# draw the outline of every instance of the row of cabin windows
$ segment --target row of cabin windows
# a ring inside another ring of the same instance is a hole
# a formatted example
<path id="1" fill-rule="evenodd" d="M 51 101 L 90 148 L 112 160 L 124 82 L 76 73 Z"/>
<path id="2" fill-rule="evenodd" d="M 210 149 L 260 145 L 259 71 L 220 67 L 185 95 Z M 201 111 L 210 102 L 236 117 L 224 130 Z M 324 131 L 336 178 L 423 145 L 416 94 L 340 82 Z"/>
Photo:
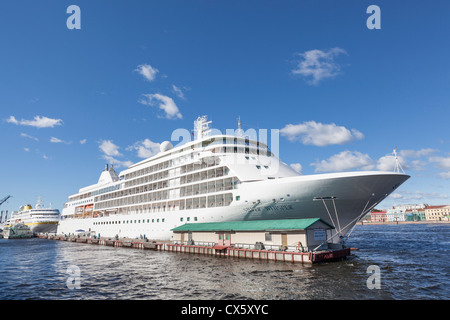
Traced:
<path id="1" fill-rule="evenodd" d="M 153 172 L 169 168 L 180 163 L 180 158 L 170 160 L 166 161 L 144 168 L 143 169 L 132 172 L 125 175 L 125 180 L 132 179 Z M 194 150 L 194 148 L 200 148 L 201 146 L 200 144 L 196 144 L 186 148 L 181 149 L 181 150 L 169 153 L 165 155 L 164 156 L 164 157 L 172 155 L 178 153 L 182 153 L 189 150 Z M 186 160 L 190 158 L 192 159 L 193 157 L 193 153 L 190 153 L 192 154 L 182 157 L 180 157 Z"/>
<path id="2" fill-rule="evenodd" d="M 191 220 L 190 216 L 189 218 L 188 216 L 186 219 L 187 222 L 190 222 Z M 194 216 L 193 221 L 197 222 L 195 221 L 198 221 L 198 219 L 199 218 L 195 217 Z M 180 217 L 180 222 L 183 222 L 184 220 L 184 218 L 182 217 Z"/>
<path id="3" fill-rule="evenodd" d="M 271 153 L 267 145 L 263 143 L 251 141 L 247 138 L 243 139 L 233 138 L 224 138 L 212 138 L 208 140 L 203 141 L 201 145 L 200 143 L 182 149 L 178 151 L 169 153 L 164 156 L 167 156 L 178 153 L 182 153 L 189 150 L 193 150 L 201 147 L 205 147 L 211 144 L 222 144 L 226 145 L 223 150 L 223 152 L 245 153 L 266 154 L 271 157 Z M 174 165 L 179 163 L 180 158 L 179 158 L 166 161 L 129 173 L 125 175 L 125 180 L 131 179 L 154 172 L 172 167 Z M 183 158 L 189 159 L 189 156 L 192 159 L 194 155 L 193 153 Z M 245 148 L 236 147 L 244 144 Z M 248 148 L 252 147 L 252 149 Z"/>
<path id="4" fill-rule="evenodd" d="M 95 198 L 95 202 L 98 202 L 110 199 L 114 199 L 120 197 L 142 193 L 166 188 L 194 182 L 198 181 L 207 180 L 224 176 L 228 176 L 229 170 L 227 167 L 220 167 L 218 168 L 212 169 L 187 175 L 180 177 L 143 185 L 137 187 L 106 194 L 100 196 Z M 141 183 L 147 182 L 146 180 Z"/>
<path id="5" fill-rule="evenodd" d="M 139 194 L 132 196 L 118 198 L 101 202 L 101 200 L 95 204 L 95 208 L 98 209 L 105 208 L 111 206 L 117 206 L 130 205 L 140 203 L 149 202 L 172 199 L 176 198 L 203 194 L 207 194 L 236 189 L 239 182 L 239 180 L 232 178 L 226 178 L 228 179 L 223 179 L 185 186 L 168 190 L 149 192 L 144 188 Z"/>
<path id="6" fill-rule="evenodd" d="M 210 168 L 218 164 L 214 162 L 209 163 L 204 162 L 200 163 L 193 163 L 181 166 L 181 167 L 163 171 L 148 175 L 145 173 L 141 175 L 142 177 L 136 179 L 125 181 L 125 188 L 131 186 L 137 185 L 149 182 L 163 179 L 174 176 L 177 176 L 194 171 Z"/>
<path id="7" fill-rule="evenodd" d="M 69 197 L 69 201 L 81 200 L 82 199 L 88 198 L 92 196 L 92 194 L 93 193 L 89 192 L 87 193 L 86 193 L 72 197 Z M 72 204 L 70 205 L 74 205 L 76 204 Z"/>
<path id="8" fill-rule="evenodd" d="M 125 180 L 131 179 L 154 172 L 165 169 L 169 168 L 170 164 L 169 160 L 155 165 L 144 168 L 143 169 L 132 172 L 125 175 Z"/>
<path id="9" fill-rule="evenodd" d="M 257 155 L 262 155 L 270 157 L 274 154 L 267 148 L 267 149 L 254 148 L 246 147 L 245 148 L 241 147 L 229 147 L 225 146 L 227 147 L 217 147 L 211 150 L 213 154 L 214 153 L 232 153 L 237 154 L 241 153 Z"/>
<path id="10" fill-rule="evenodd" d="M 142 223 L 150 223 L 159 223 L 161 219 L 161 223 L 162 222 L 166 222 L 164 218 L 160 219 L 144 219 L 128 220 L 124 220 L 123 219 L 122 224 L 124 224 L 141 223 L 142 220 Z M 106 225 L 117 224 L 121 224 L 121 222 L 120 220 L 117 220 L 113 221 L 107 221 L 95 222 L 92 224 L 97 225 Z"/>
<path id="11" fill-rule="evenodd" d="M 212 150 L 213 153 L 219 152 L 224 153 L 233 153 L 260 154 L 269 156 L 273 155 L 264 143 L 257 142 L 256 144 L 252 141 L 251 143 L 247 137 L 245 140 L 234 138 L 235 139 L 225 138 L 213 138 L 203 142 L 203 147 L 204 147 L 210 144 L 233 144 L 233 147 L 229 146 L 218 148 Z M 126 181 L 125 186 L 126 187 L 143 183 L 142 181 L 130 180 L 131 179 L 137 178 L 150 173 L 166 169 L 178 164 L 182 161 L 187 161 L 189 158 L 193 160 L 194 153 L 181 158 L 166 161 L 129 173 L 124 176 Z M 77 200 L 93 196 L 108 191 L 104 191 L 93 194 L 91 192 L 74 197 L 72 200 Z M 184 167 L 185 172 L 189 172 L 193 170 L 198 170 L 199 168 L 192 167 L 194 164 L 189 164 Z M 202 164 L 195 164 L 194 166 L 199 165 L 203 168 L 214 166 L 217 163 L 207 163 L 203 162 Z M 200 147 L 200 143 L 178 151 L 180 153 L 188 150 Z M 156 178 L 152 176 L 152 180 L 164 178 L 164 173 L 157 173 Z M 245 145 L 245 148 L 238 147 L 235 145 Z M 250 146 L 257 148 L 249 148 Z M 171 153 L 166 155 L 167 156 L 173 153 Z"/>
<path id="12" fill-rule="evenodd" d="M 232 203 L 233 197 L 231 193 L 226 194 L 212 195 L 207 196 L 183 199 L 138 206 L 138 208 L 134 209 L 136 207 L 123 208 L 119 208 L 119 213 L 134 213 L 137 209 L 137 213 L 146 212 L 159 212 L 183 210 L 202 208 L 206 208 L 228 206 Z M 128 204 L 123 204 L 118 200 L 111 200 L 96 204 L 95 210 L 100 210 L 106 208 L 112 208 Z M 150 200 L 143 195 L 142 198 L 134 199 L 131 204 L 135 204 L 149 202 Z"/>
<path id="13" fill-rule="evenodd" d="M 190 154 L 173 159 L 156 164 L 127 174 L 125 176 L 125 180 L 129 180 L 135 178 L 155 172 L 173 167 L 178 165 L 184 162 L 191 161 L 194 157 L 194 153 L 190 153 Z M 180 150 L 175 153 L 181 153 L 190 150 L 194 150 L 194 145 L 193 146 L 186 148 Z M 199 148 L 201 144 L 196 144 L 195 148 Z M 209 164 L 205 164 L 207 166 L 211 166 L 215 163 Z M 174 153 L 171 153 L 164 156 L 168 156 Z"/>
<path id="14" fill-rule="evenodd" d="M 263 147 L 267 148 L 267 145 L 258 141 L 250 141 L 249 137 L 245 137 L 245 139 L 240 139 L 236 137 L 234 138 L 227 138 L 223 137 L 221 138 L 213 138 L 206 140 L 205 139 L 202 143 L 202 147 L 205 147 L 212 144 L 236 145 L 241 145 L 259 147 Z"/>
<path id="15" fill-rule="evenodd" d="M 150 223 L 159 223 L 160 221 L 161 220 L 162 223 L 166 221 L 163 217 L 162 219 L 142 219 L 128 220 L 123 220 L 122 223 L 123 224 Z M 108 221 L 96 222 L 92 223 L 95 225 L 106 225 L 117 224 L 121 224 L 121 223 L 120 219 L 115 221 Z M 191 221 L 191 217 L 186 217 L 185 221 L 189 222 Z M 198 217 L 192 217 L 194 222 L 198 221 Z M 180 221 L 183 222 L 185 218 L 181 216 Z"/>
<path id="16" fill-rule="evenodd" d="M 92 202 L 92 199 L 88 199 L 90 200 L 77 201 L 76 203 L 65 203 L 64 208 L 68 207 L 69 206 L 74 206 L 78 205 Z"/>
<path id="17" fill-rule="evenodd" d="M 125 183 L 125 188 L 137 185 L 141 185 L 146 183 L 153 182 L 153 183 L 149 185 L 142 186 L 140 187 L 157 189 L 164 188 L 171 185 L 175 182 L 179 184 L 189 183 L 201 180 L 205 180 L 223 176 L 228 174 L 230 170 L 226 167 L 218 167 L 218 168 L 206 170 L 186 175 L 181 175 L 190 171 L 176 171 L 172 172 L 168 171 L 163 174 L 155 180 L 152 180 L 151 176 L 148 176 L 134 180 L 126 185 Z M 110 198 L 115 195 L 130 192 L 132 192 L 136 189 L 129 189 L 114 193 L 112 193 L 99 197 L 98 199 Z M 162 179 L 166 180 L 158 181 Z"/>

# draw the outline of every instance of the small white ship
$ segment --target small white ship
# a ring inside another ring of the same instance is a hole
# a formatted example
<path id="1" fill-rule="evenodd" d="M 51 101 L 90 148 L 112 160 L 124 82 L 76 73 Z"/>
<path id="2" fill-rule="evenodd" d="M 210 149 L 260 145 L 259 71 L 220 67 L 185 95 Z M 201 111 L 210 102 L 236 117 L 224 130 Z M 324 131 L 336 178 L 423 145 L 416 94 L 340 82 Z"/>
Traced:
<path id="1" fill-rule="evenodd" d="M 145 237 L 149 239 L 170 240 L 172 236 L 172 229 L 186 223 L 250 220 L 321 218 L 335 227 L 335 232 L 330 242 L 337 242 L 368 212 L 410 177 L 406 174 L 395 172 L 370 171 L 308 175 L 300 175 L 274 155 L 266 144 L 243 135 L 210 135 L 209 122 L 204 115 L 195 122 L 195 140 L 174 148 L 168 140 L 161 144 L 161 151 L 152 157 L 132 165 L 127 169 L 117 174 L 112 166 L 105 168 L 96 184 L 82 188 L 65 203 L 57 233 L 72 234 L 83 230 L 109 237 Z"/>
<path id="2" fill-rule="evenodd" d="M 30 228 L 23 223 L 18 223 L 16 224 L 7 226 L 3 231 L 3 237 L 6 239 L 19 239 L 30 238 L 34 237 L 34 233 L 30 230 Z"/>
<path id="3" fill-rule="evenodd" d="M 20 207 L 19 211 L 13 212 L 10 218 L 6 223 L 6 227 L 9 227 L 19 223 L 23 223 L 24 225 L 28 226 L 33 233 L 56 233 L 58 224 L 60 217 L 60 212 L 58 209 L 48 208 L 44 208 L 42 202 L 41 198 L 39 197 L 38 201 L 34 208 L 29 204 Z"/>

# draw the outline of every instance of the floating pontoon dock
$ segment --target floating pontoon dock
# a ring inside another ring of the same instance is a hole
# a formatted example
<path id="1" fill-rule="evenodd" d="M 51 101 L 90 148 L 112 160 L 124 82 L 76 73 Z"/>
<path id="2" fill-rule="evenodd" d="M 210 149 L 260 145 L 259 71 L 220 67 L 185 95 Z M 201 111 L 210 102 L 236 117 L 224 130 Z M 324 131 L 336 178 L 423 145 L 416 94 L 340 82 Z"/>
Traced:
<path id="1" fill-rule="evenodd" d="M 67 241 L 90 244 L 174 252 L 179 253 L 198 254 L 225 257 L 291 262 L 312 263 L 342 259 L 350 255 L 350 248 L 346 248 L 339 244 L 326 242 L 330 238 L 332 226 L 317 217 L 309 219 L 296 219 L 249 221 L 239 221 L 208 223 L 188 223 L 173 229 L 173 241 L 154 241 L 146 239 L 114 238 L 99 238 L 83 235 L 37 235 L 40 238 Z"/>

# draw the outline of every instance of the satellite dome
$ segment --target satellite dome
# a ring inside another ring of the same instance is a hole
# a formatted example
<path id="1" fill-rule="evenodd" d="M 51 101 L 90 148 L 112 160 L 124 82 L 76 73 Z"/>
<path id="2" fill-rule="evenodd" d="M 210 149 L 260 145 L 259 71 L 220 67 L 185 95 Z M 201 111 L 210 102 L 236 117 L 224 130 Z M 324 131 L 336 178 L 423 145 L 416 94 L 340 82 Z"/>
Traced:
<path id="1" fill-rule="evenodd" d="M 172 143 L 168 141 L 165 141 L 161 143 L 160 147 L 160 151 L 163 152 L 167 151 L 173 148 L 173 147 Z"/>

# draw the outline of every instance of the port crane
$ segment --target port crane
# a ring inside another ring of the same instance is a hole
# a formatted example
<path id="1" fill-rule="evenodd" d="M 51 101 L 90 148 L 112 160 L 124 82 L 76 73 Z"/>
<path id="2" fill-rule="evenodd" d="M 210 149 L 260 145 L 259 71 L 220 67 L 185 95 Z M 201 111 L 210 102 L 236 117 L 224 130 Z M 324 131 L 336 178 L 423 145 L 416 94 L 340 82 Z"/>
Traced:
<path id="1" fill-rule="evenodd" d="M 4 198 L 0 200 L 0 206 L 10 198 L 12 197 L 9 195 Z M 0 217 L 0 223 L 2 223 L 3 216 L 3 212 L 2 210 L 2 215 Z M 5 219 L 6 221 L 6 216 Z"/>
<path id="2" fill-rule="evenodd" d="M 0 200 L 0 205 L 1 205 L 5 202 L 10 198 L 12 197 L 9 195 L 4 198 Z"/>

